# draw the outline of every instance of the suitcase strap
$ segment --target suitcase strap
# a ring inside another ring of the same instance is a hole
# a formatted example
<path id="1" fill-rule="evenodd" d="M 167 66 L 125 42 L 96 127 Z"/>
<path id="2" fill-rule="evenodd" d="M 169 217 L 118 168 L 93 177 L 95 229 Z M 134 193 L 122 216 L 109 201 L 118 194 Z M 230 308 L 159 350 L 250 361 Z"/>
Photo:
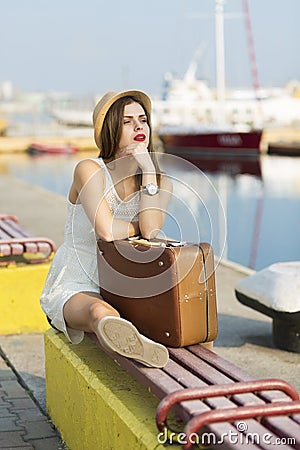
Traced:
<path id="1" fill-rule="evenodd" d="M 210 294 L 209 289 L 209 285 L 208 281 L 209 279 L 209 275 L 207 271 L 207 267 L 206 263 L 207 261 L 206 257 L 207 257 L 206 253 L 202 247 L 200 243 L 199 246 L 199 250 L 201 251 L 203 260 L 204 279 L 205 285 L 205 292 L 206 312 L 206 317 L 207 329 L 206 338 L 204 342 L 208 342 L 212 339 L 210 339 L 212 331 L 211 329 L 210 316 L 210 305 L 209 296 Z"/>

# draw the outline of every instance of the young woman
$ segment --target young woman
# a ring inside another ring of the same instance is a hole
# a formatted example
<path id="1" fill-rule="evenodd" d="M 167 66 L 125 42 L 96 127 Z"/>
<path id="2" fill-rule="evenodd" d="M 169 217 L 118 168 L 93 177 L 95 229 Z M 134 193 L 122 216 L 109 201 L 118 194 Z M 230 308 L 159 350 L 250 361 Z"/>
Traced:
<path id="1" fill-rule="evenodd" d="M 147 239 L 155 237 L 163 225 L 172 187 L 170 180 L 160 172 L 153 150 L 150 123 L 151 101 L 145 93 L 138 91 L 127 91 L 122 93 L 109 92 L 102 97 L 94 109 L 93 117 L 95 142 L 100 150 L 99 158 L 82 160 L 75 166 L 73 181 L 69 192 L 67 217 L 64 242 L 55 255 L 41 297 L 41 305 L 52 326 L 65 333 L 66 337 L 73 343 L 80 343 L 86 331 L 95 333 L 101 345 L 107 349 L 138 360 L 147 365 L 161 368 L 168 362 L 168 351 L 163 345 L 153 342 L 141 335 L 131 323 L 119 317 L 119 313 L 100 296 L 96 254 L 98 238 L 108 241 L 131 237 L 138 234 Z"/>

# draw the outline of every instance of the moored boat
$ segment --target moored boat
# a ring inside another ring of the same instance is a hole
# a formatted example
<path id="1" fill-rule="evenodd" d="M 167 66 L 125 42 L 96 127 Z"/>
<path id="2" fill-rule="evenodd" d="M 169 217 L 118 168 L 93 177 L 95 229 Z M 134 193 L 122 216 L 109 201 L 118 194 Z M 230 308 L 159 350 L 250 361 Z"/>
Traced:
<path id="1" fill-rule="evenodd" d="M 73 154 L 77 152 L 78 150 L 77 148 L 68 144 L 51 144 L 37 143 L 33 143 L 27 148 L 26 152 L 32 155 L 41 155 L 45 154 L 46 155 Z"/>
<path id="2" fill-rule="evenodd" d="M 224 171 L 232 173 L 247 173 L 255 175 L 260 175 L 260 143 L 262 135 L 262 130 L 236 131 L 220 131 L 187 132 L 166 130 L 159 135 L 164 145 L 165 152 L 181 157 L 191 162 L 201 169 L 209 171 Z"/>
<path id="3" fill-rule="evenodd" d="M 205 154 L 211 156 L 217 154 L 233 156 L 239 155 L 246 156 L 258 156 L 260 153 L 260 143 L 262 135 L 262 130 L 236 131 L 199 131 L 189 132 L 182 129 L 177 129 L 167 128 L 159 133 L 159 136 L 163 142 L 166 150 L 169 152 L 174 151 L 185 152 L 185 148 L 191 148 L 191 154 Z"/>
<path id="4" fill-rule="evenodd" d="M 278 141 L 280 142 L 275 142 L 269 143 L 267 153 L 271 155 L 286 156 L 300 156 L 300 142 L 290 142 Z"/>
<path id="5" fill-rule="evenodd" d="M 163 144 L 166 152 L 185 158 L 203 170 L 239 172 L 260 175 L 260 144 L 263 130 L 261 126 L 254 125 L 250 126 L 247 117 L 235 117 L 235 120 L 229 120 L 227 108 L 228 101 L 225 94 L 225 69 L 223 12 L 224 0 L 215 0 L 216 38 L 217 94 L 215 99 L 210 90 L 202 81 L 196 80 L 195 73 L 196 66 L 195 61 L 190 67 L 183 80 L 170 80 L 167 95 L 171 92 L 172 98 L 164 102 L 177 107 L 177 124 L 174 119 L 174 115 L 170 117 L 171 126 L 160 123 L 158 129 L 158 134 Z M 207 110 L 206 115 L 199 112 L 198 103 Z M 161 102 L 160 111 L 164 112 L 169 110 Z M 197 97 L 193 96 L 197 93 Z"/>

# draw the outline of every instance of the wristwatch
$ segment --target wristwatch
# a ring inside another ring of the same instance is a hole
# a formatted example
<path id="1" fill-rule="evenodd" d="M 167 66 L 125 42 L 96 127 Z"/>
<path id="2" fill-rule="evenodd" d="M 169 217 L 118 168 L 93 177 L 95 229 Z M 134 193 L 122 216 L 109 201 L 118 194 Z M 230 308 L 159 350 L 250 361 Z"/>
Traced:
<path id="1" fill-rule="evenodd" d="M 143 186 L 141 187 L 143 192 L 148 194 L 148 195 L 152 196 L 158 193 L 159 189 L 157 185 L 152 183 L 150 183 L 145 186 Z"/>

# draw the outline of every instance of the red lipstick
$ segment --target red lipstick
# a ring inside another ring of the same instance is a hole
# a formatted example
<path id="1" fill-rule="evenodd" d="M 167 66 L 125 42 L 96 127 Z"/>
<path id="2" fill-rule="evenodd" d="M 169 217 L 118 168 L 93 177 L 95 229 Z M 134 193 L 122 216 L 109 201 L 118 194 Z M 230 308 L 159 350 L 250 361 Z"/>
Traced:
<path id="1" fill-rule="evenodd" d="M 134 138 L 135 141 L 143 142 L 146 138 L 145 134 L 137 134 Z"/>

